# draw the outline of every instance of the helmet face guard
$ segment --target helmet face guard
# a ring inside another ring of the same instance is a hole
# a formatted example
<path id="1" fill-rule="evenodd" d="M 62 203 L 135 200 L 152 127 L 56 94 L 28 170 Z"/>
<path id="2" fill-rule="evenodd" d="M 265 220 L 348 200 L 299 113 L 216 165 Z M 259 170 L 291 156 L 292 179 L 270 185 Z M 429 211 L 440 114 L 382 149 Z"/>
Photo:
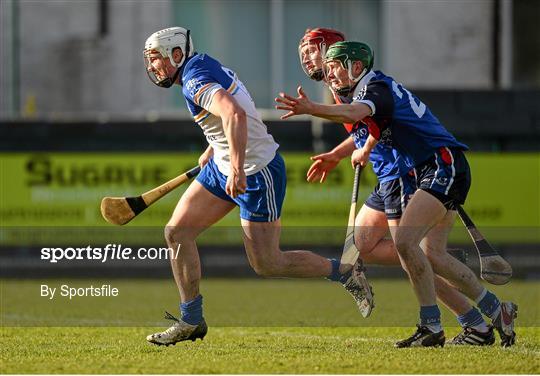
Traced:
<path id="1" fill-rule="evenodd" d="M 159 52 L 155 51 L 145 51 L 144 56 L 144 60 L 145 64 L 146 72 L 150 80 L 156 85 L 160 87 L 167 88 L 171 87 L 177 79 L 181 68 L 177 68 L 175 74 L 170 78 L 166 68 L 165 61 L 166 58 L 162 56 Z M 159 67 L 156 67 L 156 61 L 160 61 Z"/>
<path id="2" fill-rule="evenodd" d="M 322 62 L 324 54 L 322 50 L 326 48 L 325 47 L 322 38 L 318 38 L 305 41 L 299 45 L 298 49 L 300 61 L 303 70 L 307 76 L 314 80 L 319 81 L 323 80 Z"/>
<path id="3" fill-rule="evenodd" d="M 190 31 L 180 27 L 174 27 L 158 31 L 153 34 L 147 39 L 143 53 L 146 71 L 149 78 L 153 83 L 160 87 L 169 88 L 177 81 L 181 70 L 187 58 L 193 55 L 192 43 L 190 35 Z M 182 59 L 177 64 L 173 58 L 173 51 L 178 48 L 183 52 Z M 175 73 L 171 76 L 166 67 L 166 58 L 176 69 Z"/>
<path id="4" fill-rule="evenodd" d="M 350 72 L 350 62 L 345 62 L 339 58 L 333 59 L 325 59 L 323 62 L 323 69 L 324 79 L 333 91 L 340 96 L 348 96 L 353 89 L 354 83 L 349 74 L 347 75 L 348 81 L 343 83 L 343 77 L 337 82 L 335 68 L 336 63 L 342 69 L 347 70 L 347 72 Z M 333 70 L 333 76 L 331 74 Z"/>
<path id="5" fill-rule="evenodd" d="M 333 90 L 340 95 L 346 96 L 349 95 L 359 81 L 372 69 L 374 60 L 373 53 L 367 44 L 359 42 L 346 42 L 339 42 L 331 46 L 327 52 L 323 60 L 323 71 L 326 81 L 330 83 L 330 62 L 339 62 L 342 68 L 346 70 L 349 78 L 349 83 L 340 87 L 332 87 Z M 363 70 L 357 77 L 353 73 L 353 64 L 358 61 L 362 62 Z"/>
<path id="6" fill-rule="evenodd" d="M 324 77 L 322 66 L 322 60 L 329 46 L 338 41 L 343 41 L 345 38 L 341 32 L 331 29 L 317 28 L 315 29 L 308 29 L 300 41 L 298 48 L 300 62 L 303 70 L 307 76 L 316 81 L 322 81 Z"/>

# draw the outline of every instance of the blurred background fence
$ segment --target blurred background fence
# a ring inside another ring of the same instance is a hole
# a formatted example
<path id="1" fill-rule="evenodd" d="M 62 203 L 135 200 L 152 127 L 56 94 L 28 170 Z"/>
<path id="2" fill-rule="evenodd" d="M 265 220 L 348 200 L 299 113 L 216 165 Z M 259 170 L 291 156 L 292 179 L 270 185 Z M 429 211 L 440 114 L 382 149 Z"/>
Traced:
<path id="1" fill-rule="evenodd" d="M 180 91 L 158 89 L 147 80 L 142 59 L 143 42 L 151 32 L 175 24 L 191 29 L 196 50 L 209 53 L 237 72 L 249 89 L 269 129 L 285 155 L 289 185 L 283 213 L 284 248 L 307 247 L 326 255 L 339 255 L 347 217 L 352 171 L 345 160 L 324 185 L 309 185 L 304 178 L 311 154 L 331 149 L 347 136 L 341 126 L 303 116 L 293 121 L 281 121 L 272 100 L 280 90 L 292 93 L 300 83 L 315 100 L 329 101 L 326 90 L 306 78 L 299 64 L 297 45 L 306 28 L 319 26 L 340 29 L 351 39 L 367 41 L 376 52 L 375 66 L 410 87 L 457 138 L 469 145 L 473 184 L 466 208 L 491 242 L 513 263 L 517 277 L 537 278 L 540 274 L 540 39 L 535 22 L 540 10 L 540 2 L 531 0 L 425 1 L 302 1 L 298 0 L 222 1 L 189 1 L 95 0 L 61 1 L 1 0 L 0 153 L 1 180 L 0 207 L 0 275 L 13 277 L 51 275 L 171 276 L 166 261 L 50 264 L 39 259 L 39 249 L 47 246 L 102 245 L 113 242 L 143 246 L 163 246 L 162 229 L 183 189 L 171 194 L 124 228 L 112 228 L 99 217 L 99 201 L 105 195 L 138 195 L 196 164 L 198 155 L 207 143 L 187 113 Z M 200 241 L 205 273 L 217 275 L 252 275 L 241 247 L 236 211 Z M 472 250 L 472 244 L 459 222 L 451 237 L 452 245 Z M 363 176 L 361 197 L 366 197 L 376 183 L 372 172 Z M 374 268 L 371 275 L 403 275 L 397 268 Z"/>

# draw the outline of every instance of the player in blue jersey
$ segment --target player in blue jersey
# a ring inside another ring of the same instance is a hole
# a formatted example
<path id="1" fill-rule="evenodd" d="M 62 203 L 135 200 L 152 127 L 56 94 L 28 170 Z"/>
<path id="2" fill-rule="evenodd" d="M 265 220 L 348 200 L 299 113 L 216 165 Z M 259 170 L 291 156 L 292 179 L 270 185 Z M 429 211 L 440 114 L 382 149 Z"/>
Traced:
<path id="1" fill-rule="evenodd" d="M 448 280 L 478 305 L 483 314 L 491 318 L 493 325 L 500 334 L 502 346 L 511 346 L 516 338 L 513 330 L 517 307 L 512 302 L 500 302 L 496 296 L 484 288 L 470 269 L 447 254 L 446 249 L 448 235 L 455 220 L 457 206 L 464 203 L 470 184 L 470 172 L 463 151 L 467 147 L 458 142 L 439 122 L 422 102 L 400 84 L 379 71 L 372 71 L 370 61 L 372 57 L 371 49 L 362 42 L 337 42 L 328 49 L 323 64 L 326 79 L 334 90 L 343 92 L 361 88 L 351 104 L 324 105 L 311 102 L 300 87 L 296 98 L 283 93 L 276 99 L 280 104 L 277 108 L 290 111 L 281 118 L 302 114 L 309 114 L 339 122 L 355 123 L 360 121 L 368 127 L 370 135 L 357 162 L 364 163 L 375 144 L 381 140 L 390 144 L 405 158 L 411 161 L 416 172 L 418 189 L 409 203 L 395 232 L 395 243 L 404 268 L 408 274 L 420 305 L 420 323 L 416 332 L 411 337 L 396 343 L 396 347 L 427 346 L 443 346 L 445 339 L 440 320 L 440 312 L 436 302 L 434 272 Z M 492 328 L 483 331 L 475 325 L 482 319 L 478 311 L 473 309 L 461 318 L 467 323 L 466 329 L 451 342 L 457 344 L 478 342 L 487 344 L 492 336 Z"/>
<path id="2" fill-rule="evenodd" d="M 355 226 L 355 244 L 364 263 L 383 265 L 401 265 L 393 240 L 384 238 L 390 229 L 396 229 L 409 197 L 416 191 L 416 183 L 411 176 L 412 169 L 388 142 L 389 140 L 377 143 L 370 152 L 364 147 L 368 137 L 368 130 L 365 124 L 358 122 L 354 124 L 343 124 L 350 136 L 346 140 L 329 152 L 312 157 L 314 162 L 308 171 L 307 180 L 323 182 L 328 174 L 334 169 L 341 160 L 352 155 L 351 159 L 353 166 L 358 163 L 364 166 L 368 157 L 379 182 L 357 215 Z M 305 73 L 313 80 L 323 82 L 328 85 L 324 80 L 322 56 L 331 45 L 345 39 L 342 33 L 333 29 L 315 28 L 306 31 L 299 44 L 300 62 Z M 435 275 L 435 286 L 438 298 L 456 315 L 465 332 L 470 324 L 464 317 L 475 311 L 465 296 L 440 276 Z M 473 345 L 486 345 L 494 342 L 494 335 L 483 319 L 478 319 L 479 315 L 472 329 L 481 333 L 477 340 L 459 343 Z M 348 94 L 342 89 L 341 96 L 329 87 L 336 103 L 350 103 L 362 88 L 357 84 Z M 368 65 L 374 64 L 372 58 Z"/>
<path id="3" fill-rule="evenodd" d="M 399 259 L 393 245 L 393 241 L 384 239 L 389 227 L 396 228 L 403 210 L 416 188 L 414 177 L 410 173 L 411 169 L 393 148 L 383 143 L 378 143 L 371 154 L 370 159 L 379 182 L 362 207 L 356 219 L 355 234 L 355 243 L 364 262 L 376 264 L 399 264 Z M 314 162 L 308 171 L 307 180 L 311 182 L 318 181 L 322 183 L 330 171 L 337 166 L 340 160 L 353 154 L 357 157 L 368 136 L 368 128 L 359 121 L 355 124 L 343 124 L 350 136 L 333 150 L 313 157 Z M 322 57 L 329 46 L 336 42 L 345 40 L 344 35 L 336 30 L 320 28 L 308 29 L 300 41 L 299 48 L 300 59 L 303 70 L 311 79 L 324 82 L 322 68 Z M 340 95 L 330 88 L 335 103 L 351 103 L 354 91 Z"/>
<path id="4" fill-rule="evenodd" d="M 353 297 L 360 309 L 372 306 L 366 299 L 366 293 L 370 288 L 359 265 L 344 274 L 339 271 L 339 261 L 322 257 L 308 251 L 296 251 L 282 252 L 279 246 L 281 209 L 285 194 L 286 178 L 284 161 L 277 152 L 278 146 L 263 123 L 247 90 L 235 73 L 208 55 L 194 52 L 190 32 L 182 27 L 173 27 L 153 33 L 145 42 L 144 57 L 148 75 L 152 82 L 161 87 L 180 85 L 189 110 L 206 137 L 209 146 L 199 159 L 202 169 L 199 175 L 182 196 L 166 227 L 165 237 L 171 250 L 181 249 L 179 257 L 170 261 L 180 296 L 180 320 L 167 313 L 167 318 L 175 320 L 175 324 L 163 332 L 148 335 L 147 340 L 158 345 L 168 345 L 204 337 L 207 331 L 202 308 L 202 297 L 199 292 L 201 269 L 196 240 L 199 234 L 239 206 L 245 247 L 250 264 L 259 275 L 270 277 L 293 277 L 304 278 L 323 277 L 340 282 Z"/>

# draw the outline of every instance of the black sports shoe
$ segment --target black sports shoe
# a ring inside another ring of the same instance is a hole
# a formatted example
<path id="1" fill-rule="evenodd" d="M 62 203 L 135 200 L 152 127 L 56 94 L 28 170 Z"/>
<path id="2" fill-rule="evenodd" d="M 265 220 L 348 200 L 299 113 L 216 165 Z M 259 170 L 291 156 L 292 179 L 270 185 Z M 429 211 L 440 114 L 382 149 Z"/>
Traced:
<path id="1" fill-rule="evenodd" d="M 509 347 L 515 344 L 516 333 L 514 331 L 514 322 L 517 317 L 517 312 L 518 308 L 517 305 L 511 302 L 501 302 L 501 311 L 498 317 L 492 321 L 493 325 L 500 335 L 502 347 Z"/>
<path id="2" fill-rule="evenodd" d="M 425 326 L 417 325 L 417 331 L 410 337 L 406 339 L 396 342 L 394 346 L 397 348 L 416 347 L 434 347 L 439 346 L 443 347 L 445 343 L 445 338 L 444 331 L 437 332 L 433 332 Z"/>
<path id="3" fill-rule="evenodd" d="M 452 340 L 447 343 L 453 345 L 468 345 L 479 346 L 492 345 L 495 341 L 495 337 L 493 327 L 489 325 L 489 330 L 484 333 L 477 330 L 471 327 L 466 327 L 456 336 Z"/>

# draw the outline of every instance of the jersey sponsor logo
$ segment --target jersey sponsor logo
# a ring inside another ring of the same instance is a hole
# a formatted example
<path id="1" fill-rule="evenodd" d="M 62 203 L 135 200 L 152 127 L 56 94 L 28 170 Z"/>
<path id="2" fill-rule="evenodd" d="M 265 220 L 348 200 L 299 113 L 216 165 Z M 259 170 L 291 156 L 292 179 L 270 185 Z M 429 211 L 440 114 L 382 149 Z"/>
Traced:
<path id="1" fill-rule="evenodd" d="M 361 145 L 363 146 L 368 136 L 368 129 L 359 122 L 352 126 L 352 129 L 349 131 L 350 135 L 353 139 L 356 145 Z"/>
<path id="2" fill-rule="evenodd" d="M 186 90 L 187 90 L 192 98 L 196 95 L 199 90 L 205 85 L 205 83 L 200 81 L 198 78 L 192 78 L 185 83 Z"/>
<path id="3" fill-rule="evenodd" d="M 367 128 L 363 127 L 361 128 L 357 128 L 355 132 L 354 133 L 360 137 L 366 137 L 368 136 L 368 132 Z"/>

